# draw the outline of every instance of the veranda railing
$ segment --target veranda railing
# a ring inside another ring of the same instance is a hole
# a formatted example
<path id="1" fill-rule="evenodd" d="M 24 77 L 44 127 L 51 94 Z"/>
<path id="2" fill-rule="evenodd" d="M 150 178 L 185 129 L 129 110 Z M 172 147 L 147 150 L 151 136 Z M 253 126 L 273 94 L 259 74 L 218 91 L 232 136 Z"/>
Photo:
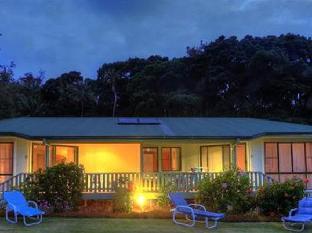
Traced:
<path id="1" fill-rule="evenodd" d="M 198 190 L 198 186 L 202 179 L 206 177 L 213 179 L 223 173 L 217 172 L 213 173 L 209 172 L 200 172 L 196 173 L 192 172 L 167 172 L 145 173 L 128 172 L 126 173 L 84 173 L 84 193 L 110 193 L 115 191 L 116 187 L 122 187 L 131 188 L 130 186 L 136 187 L 140 189 L 140 191 L 147 192 L 159 192 L 165 185 L 172 184 L 176 186 L 177 191 L 184 192 L 195 192 Z M 24 184 L 27 179 L 33 179 L 33 174 L 21 173 L 0 184 L 0 192 L 2 192 L 14 189 L 19 188 Z M 272 182 L 272 179 L 260 172 L 247 172 L 244 174 L 249 176 L 251 185 L 255 190 L 266 182 Z"/>

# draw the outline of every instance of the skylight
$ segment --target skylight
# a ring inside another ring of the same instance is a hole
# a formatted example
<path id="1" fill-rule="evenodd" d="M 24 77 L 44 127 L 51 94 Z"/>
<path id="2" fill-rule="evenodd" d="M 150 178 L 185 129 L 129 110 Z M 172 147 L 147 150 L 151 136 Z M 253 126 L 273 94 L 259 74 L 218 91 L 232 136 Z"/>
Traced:
<path id="1" fill-rule="evenodd" d="M 118 118 L 118 124 L 121 125 L 159 125 L 160 123 L 159 119 L 155 118 L 142 118 L 120 117 L 122 118 Z"/>

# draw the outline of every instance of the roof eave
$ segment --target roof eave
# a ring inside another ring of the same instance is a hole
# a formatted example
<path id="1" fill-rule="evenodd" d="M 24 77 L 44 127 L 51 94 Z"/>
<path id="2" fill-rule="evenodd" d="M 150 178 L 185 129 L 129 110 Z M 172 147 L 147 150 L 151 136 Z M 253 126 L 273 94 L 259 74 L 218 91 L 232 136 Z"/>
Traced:
<path id="1" fill-rule="evenodd" d="M 0 136 L 13 137 L 17 137 L 29 140 L 45 140 L 43 139 L 50 140 L 97 140 L 101 139 L 105 140 L 109 139 L 138 140 L 159 140 L 163 139 L 174 140 L 181 140 L 185 139 L 190 140 L 234 140 L 236 139 L 247 140 L 254 139 L 267 136 L 284 136 L 299 135 L 303 135 L 312 136 L 312 132 L 268 132 L 254 135 L 250 136 L 235 135 L 227 136 L 41 136 L 36 136 L 28 135 L 20 133 L 12 132 L 0 132 Z"/>

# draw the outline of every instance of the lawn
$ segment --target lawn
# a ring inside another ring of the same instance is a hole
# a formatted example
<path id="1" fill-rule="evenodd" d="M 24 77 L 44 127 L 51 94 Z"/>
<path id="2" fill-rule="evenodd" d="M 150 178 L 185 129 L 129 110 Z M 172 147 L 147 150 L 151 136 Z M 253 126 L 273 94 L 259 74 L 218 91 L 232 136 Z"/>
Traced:
<path id="1" fill-rule="evenodd" d="M 286 232 L 282 227 L 280 223 L 221 223 L 217 230 L 209 230 L 204 228 L 202 224 L 197 225 L 195 228 L 190 228 L 174 225 L 170 220 L 150 219 L 127 219 L 105 218 L 45 218 L 43 223 L 41 225 L 30 227 L 24 227 L 21 222 L 17 225 L 7 224 L 2 218 L 0 221 L 0 232 L 19 232 L 17 233 L 30 232 L 34 233 L 37 232 L 51 233 L 72 232 L 101 233 L 99 232 L 116 233 L 132 232 L 135 233 L 171 233 L 175 232 L 184 233 L 199 233 L 208 232 L 233 233 L 238 232 L 242 233 L 246 232 L 250 233 L 255 232 L 255 233 Z M 306 232 L 312 232 L 312 226 L 307 228 Z"/>

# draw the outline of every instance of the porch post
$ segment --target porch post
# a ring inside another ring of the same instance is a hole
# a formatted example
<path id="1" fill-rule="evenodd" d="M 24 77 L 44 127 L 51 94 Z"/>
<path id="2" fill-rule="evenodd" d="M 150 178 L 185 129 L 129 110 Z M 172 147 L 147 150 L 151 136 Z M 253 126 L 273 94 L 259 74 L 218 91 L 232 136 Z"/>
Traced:
<path id="1" fill-rule="evenodd" d="M 45 138 L 43 141 L 43 142 L 45 146 L 46 153 L 45 154 L 46 167 L 49 167 L 50 163 L 50 146 L 46 140 Z"/>
<path id="2" fill-rule="evenodd" d="M 232 159 L 232 169 L 235 169 L 236 167 L 236 160 L 237 162 L 236 155 L 236 143 L 235 143 L 231 145 Z"/>
<path id="3" fill-rule="evenodd" d="M 240 140 L 238 137 L 234 143 L 233 145 L 232 143 L 232 168 L 235 169 L 237 168 L 237 155 L 236 151 L 237 147 L 237 144 L 239 144 Z"/>

